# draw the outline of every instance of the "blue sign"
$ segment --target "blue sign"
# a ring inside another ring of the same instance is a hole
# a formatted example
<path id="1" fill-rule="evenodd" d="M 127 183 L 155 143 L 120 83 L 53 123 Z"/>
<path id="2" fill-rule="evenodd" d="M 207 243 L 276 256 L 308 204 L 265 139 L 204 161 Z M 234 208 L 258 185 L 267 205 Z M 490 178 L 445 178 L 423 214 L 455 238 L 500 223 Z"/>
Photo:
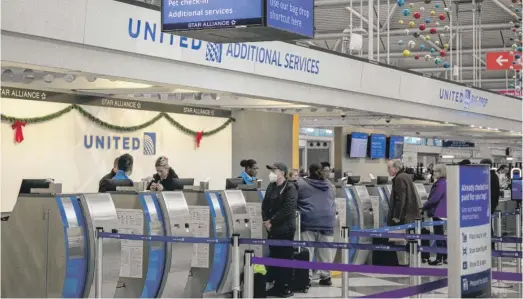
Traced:
<path id="1" fill-rule="evenodd" d="M 401 136 L 392 136 L 390 137 L 389 146 L 389 150 L 388 154 L 390 159 L 398 159 L 402 158 L 403 154 L 404 142 L 405 138 Z"/>
<path id="2" fill-rule="evenodd" d="M 355 132 L 351 134 L 350 155 L 351 158 L 362 158 L 366 157 L 368 141 L 368 134 L 364 133 L 361 133 Z"/>
<path id="3" fill-rule="evenodd" d="M 386 136 L 381 134 L 372 134 L 370 138 L 370 158 L 373 159 L 378 159 L 385 158 L 386 146 Z"/>
<path id="4" fill-rule="evenodd" d="M 314 0 L 267 0 L 266 14 L 267 26 L 312 38 L 314 37 Z"/>
<path id="5" fill-rule="evenodd" d="M 318 75 L 320 71 L 320 61 L 312 57 L 303 56 L 296 53 L 277 50 L 269 47 L 265 44 L 238 43 L 226 44 L 221 44 L 206 42 L 191 38 L 164 33 L 157 29 L 156 23 L 143 20 L 130 18 L 127 25 L 128 31 L 128 36 L 133 39 L 138 39 L 153 43 L 162 44 L 168 47 L 176 47 L 187 50 L 194 51 L 201 51 L 202 60 L 215 64 L 221 64 L 233 60 L 243 60 L 252 62 L 258 64 L 264 64 L 283 69 L 292 70 L 298 72 L 304 72 L 313 75 Z"/>
<path id="6" fill-rule="evenodd" d="M 485 107 L 488 103 L 488 98 L 483 97 L 473 93 L 471 89 L 460 90 L 448 89 L 440 88 L 440 99 L 450 101 L 457 103 L 462 104 L 464 109 L 468 109 L 473 106 L 480 107 Z"/>
<path id="7" fill-rule="evenodd" d="M 460 281 L 462 298 L 489 298 L 491 291 L 491 268 L 490 235 L 491 233 L 490 222 L 491 215 L 490 210 L 490 171 L 488 166 L 484 165 L 476 165 L 472 166 L 459 166 L 459 219 L 461 235 L 461 279 Z"/>
<path id="8" fill-rule="evenodd" d="M 94 149 L 117 150 L 136 151 L 142 149 L 144 155 L 156 155 L 156 133 L 152 132 L 144 132 L 143 139 L 136 137 L 120 136 L 98 135 L 84 135 L 84 147 L 87 149 Z"/>
<path id="9" fill-rule="evenodd" d="M 511 199 L 517 201 L 522 201 L 522 191 L 523 193 L 522 186 L 522 180 L 520 179 L 513 179 L 511 185 Z"/>
<path id="10" fill-rule="evenodd" d="M 249 25 L 262 25 L 263 9 L 263 0 L 163 0 L 161 9 L 162 17 L 162 28 L 164 31 L 175 30 L 190 30 L 224 28 Z"/>
<path id="11" fill-rule="evenodd" d="M 463 141 L 456 141 L 448 140 L 444 140 L 442 143 L 442 147 L 462 148 L 473 148 L 475 147 L 475 143 Z"/>

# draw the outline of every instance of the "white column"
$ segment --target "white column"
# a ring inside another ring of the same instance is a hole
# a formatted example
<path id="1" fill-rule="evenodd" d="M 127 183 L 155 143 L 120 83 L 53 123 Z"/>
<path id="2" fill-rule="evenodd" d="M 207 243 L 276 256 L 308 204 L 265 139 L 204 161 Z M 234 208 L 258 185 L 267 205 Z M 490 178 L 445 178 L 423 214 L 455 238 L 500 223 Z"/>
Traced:
<path id="1" fill-rule="evenodd" d="M 368 59 L 370 60 L 374 60 L 374 13 L 373 8 L 374 0 L 368 0 L 368 50 L 367 48 L 368 55 Z"/>

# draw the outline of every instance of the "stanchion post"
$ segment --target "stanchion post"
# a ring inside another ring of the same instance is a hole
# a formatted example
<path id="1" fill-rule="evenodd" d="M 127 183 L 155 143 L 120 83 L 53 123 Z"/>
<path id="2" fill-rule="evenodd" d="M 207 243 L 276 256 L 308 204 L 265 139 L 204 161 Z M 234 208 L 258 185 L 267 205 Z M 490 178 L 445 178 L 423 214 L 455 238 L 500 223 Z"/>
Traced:
<path id="1" fill-rule="evenodd" d="M 516 237 L 518 238 L 522 238 L 522 221 L 521 208 L 518 203 L 518 206 L 515 211 L 516 213 Z M 516 262 L 516 272 L 518 273 L 522 273 L 522 259 L 517 257 Z M 517 242 L 516 245 L 516 251 L 521 251 L 522 249 L 521 242 Z M 519 283 L 518 284 L 518 291 L 521 295 L 523 287 L 523 284 Z"/>
<path id="2" fill-rule="evenodd" d="M 347 243 L 347 248 L 341 250 L 342 258 L 342 264 L 348 265 L 349 261 L 349 251 L 348 247 L 349 239 L 349 231 L 347 226 L 343 226 L 345 227 L 342 227 L 342 233 L 343 241 L 346 245 Z M 348 289 L 349 285 L 348 280 L 348 274 L 345 270 L 341 273 L 342 277 L 342 298 L 349 298 Z"/>
<path id="3" fill-rule="evenodd" d="M 301 215 L 299 211 L 296 211 L 296 218 L 295 216 L 296 222 L 296 226 L 297 240 L 295 241 L 301 241 Z M 299 253 L 300 251 L 301 253 L 301 248 L 299 245 L 297 249 Z"/>
<path id="4" fill-rule="evenodd" d="M 502 236 L 502 212 L 501 210 L 497 210 L 495 211 L 496 217 L 496 237 L 501 238 Z M 495 287 L 500 288 L 509 288 L 513 287 L 511 285 L 507 284 L 501 280 L 498 280 L 497 282 L 493 284 Z M 498 272 L 502 272 L 502 258 L 503 257 L 499 256 L 495 258 L 497 262 L 496 268 Z M 500 251 L 503 250 L 502 242 L 496 242 L 495 244 L 495 248 Z"/>
<path id="5" fill-rule="evenodd" d="M 240 235 L 238 234 L 234 234 L 232 235 L 233 243 L 232 251 L 233 259 L 233 287 L 232 285 L 233 298 L 239 298 L 240 284 L 240 258 L 239 239 Z"/>
<path id="6" fill-rule="evenodd" d="M 96 233 L 95 237 L 96 247 L 96 252 L 95 259 L 96 257 L 95 280 L 95 298 L 102 298 L 103 270 L 103 238 L 98 235 L 104 231 L 103 227 L 96 227 Z"/>
<path id="7" fill-rule="evenodd" d="M 418 240 L 413 239 L 409 239 L 409 255 L 410 267 L 418 267 L 420 266 L 419 259 L 418 244 Z M 421 284 L 421 277 L 416 275 L 412 276 L 410 276 L 410 282 L 411 286 L 416 286 Z M 421 294 L 419 294 L 414 297 L 418 298 L 421 298 Z M 417 226 L 416 229 L 417 231 Z M 412 230 L 411 233 L 412 235 Z"/>
<path id="8" fill-rule="evenodd" d="M 421 239 L 418 239 L 417 242 L 417 249 L 418 249 L 415 253 L 416 255 L 417 267 L 418 267 L 422 264 L 421 261 L 421 254 L 419 251 L 420 246 L 421 248 Z M 415 232 L 417 235 L 421 235 L 422 233 L 422 220 L 420 217 L 419 219 L 415 219 Z"/>
<path id="9" fill-rule="evenodd" d="M 252 263 L 251 259 L 254 255 L 254 250 L 246 250 L 244 256 L 244 283 L 243 298 L 254 298 L 254 276 Z"/>

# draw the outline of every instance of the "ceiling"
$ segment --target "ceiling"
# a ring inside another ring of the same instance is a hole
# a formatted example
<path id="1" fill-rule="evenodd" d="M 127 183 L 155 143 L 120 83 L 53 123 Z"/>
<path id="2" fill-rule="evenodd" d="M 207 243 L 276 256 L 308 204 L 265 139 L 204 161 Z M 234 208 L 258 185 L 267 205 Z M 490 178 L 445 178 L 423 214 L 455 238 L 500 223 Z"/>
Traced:
<path id="1" fill-rule="evenodd" d="M 369 129 L 398 135 L 460 140 L 487 143 L 503 146 L 514 146 L 521 147 L 521 136 L 520 132 L 499 131 L 494 128 L 481 128 L 438 122 L 431 122 L 419 119 L 402 118 L 366 111 L 359 111 L 327 106 L 312 106 L 301 103 L 249 98 L 243 95 L 221 93 L 217 94 L 210 91 L 189 89 L 183 86 L 156 84 L 148 82 L 132 82 L 119 78 L 113 78 L 84 73 L 61 70 L 47 70 L 32 68 L 26 65 L 13 64 L 2 62 L 2 85 L 12 87 L 74 93 L 104 97 L 108 96 L 125 99 L 131 99 L 145 101 L 159 101 L 181 105 L 211 106 L 229 110 L 244 109 L 279 113 L 296 114 L 300 115 L 302 127 L 323 127 L 330 128 L 340 126 L 349 126 Z"/>
<path id="2" fill-rule="evenodd" d="M 362 49 L 348 54 L 365 57 L 369 56 L 368 37 L 369 27 L 373 28 L 373 59 L 399 67 L 488 89 L 503 90 L 520 86 L 515 80 L 515 71 L 485 71 L 485 52 L 510 51 L 517 38 L 512 29 L 520 23 L 522 5 L 520 0 L 515 4 L 510 0 L 476 0 L 478 13 L 473 17 L 473 0 L 404 0 L 405 5 L 399 8 L 396 0 L 372 0 L 373 4 L 370 8 L 370 15 L 373 20 L 369 26 L 369 0 L 315 0 L 315 39 L 306 43 L 341 53 L 343 46 L 342 38 L 350 39 L 350 33 L 361 34 L 363 38 Z M 458 53 L 460 60 L 457 77 L 442 67 L 445 61 L 449 62 L 452 55 L 452 64 L 458 64 Z M 440 57 L 439 52 L 446 44 L 450 45 L 452 36 L 452 48 L 447 51 L 446 57 Z M 162 0 L 134 0 L 159 6 Z M 430 23 L 426 24 L 426 30 L 420 32 L 418 28 L 429 17 Z M 456 31 L 459 27 L 463 31 L 461 38 L 457 39 Z M 479 28 L 477 37 L 473 39 L 472 28 Z M 407 49 L 412 53 L 407 57 L 403 56 L 403 51 Z M 430 34 L 429 28 L 437 28 L 437 34 Z M 424 55 L 432 55 L 431 61 L 425 61 Z M 420 13 L 420 19 L 413 18 L 415 11 Z M 438 66 L 434 63 L 438 56 L 442 61 Z M 413 20 L 416 28 L 410 29 L 409 24 Z M 417 32 L 422 34 L 418 39 L 412 36 Z M 408 16 L 403 15 L 406 9 L 410 10 Z M 410 41 L 415 42 L 411 49 L 409 45 Z M 431 48 L 436 49 L 435 54 L 430 52 Z M 473 49 L 477 62 L 473 61 Z M 424 40 L 426 36 L 430 36 L 430 41 Z M 452 21 L 452 35 L 449 29 Z M 439 19 L 442 14 L 445 20 Z M 422 44 L 425 50 L 419 49 Z M 414 58 L 420 56 L 419 61 Z"/>

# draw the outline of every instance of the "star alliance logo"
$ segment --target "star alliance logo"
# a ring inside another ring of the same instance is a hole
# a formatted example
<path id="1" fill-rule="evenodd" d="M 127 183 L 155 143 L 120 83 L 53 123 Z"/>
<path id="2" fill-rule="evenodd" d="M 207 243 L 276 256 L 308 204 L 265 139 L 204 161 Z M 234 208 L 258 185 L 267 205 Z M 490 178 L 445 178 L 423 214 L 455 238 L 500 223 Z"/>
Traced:
<path id="1" fill-rule="evenodd" d="M 222 63 L 223 44 L 220 44 L 208 42 L 207 45 L 205 55 L 205 60 L 210 62 L 221 63 Z"/>
<path id="2" fill-rule="evenodd" d="M 235 20 L 232 20 L 231 23 L 232 26 L 235 26 L 236 22 Z"/>

